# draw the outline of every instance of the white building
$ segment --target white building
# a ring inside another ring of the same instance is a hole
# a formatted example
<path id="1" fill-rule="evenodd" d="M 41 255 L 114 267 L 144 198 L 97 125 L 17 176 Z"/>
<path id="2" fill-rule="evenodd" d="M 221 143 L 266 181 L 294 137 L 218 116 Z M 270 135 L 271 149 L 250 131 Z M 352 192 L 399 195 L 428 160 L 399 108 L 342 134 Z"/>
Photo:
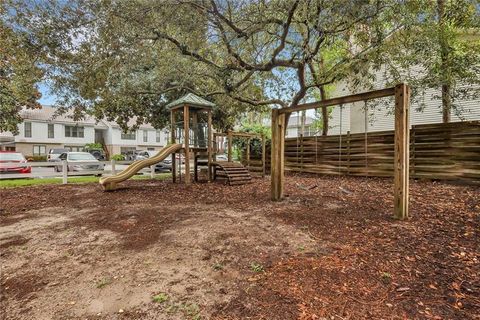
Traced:
<path id="1" fill-rule="evenodd" d="M 55 114 L 55 108 L 43 105 L 42 109 L 27 109 L 22 111 L 21 115 L 24 120 L 19 126 L 19 134 L 15 136 L 8 132 L 0 132 L 0 150 L 10 150 L 20 152 L 27 156 L 39 156 L 46 155 L 52 148 L 64 148 L 74 151 L 82 151 L 87 143 L 102 143 L 110 155 L 124 153 L 135 150 L 158 150 L 167 144 L 169 135 L 165 130 L 157 130 L 148 124 L 141 125 L 139 129 L 124 134 L 116 123 L 105 121 L 97 121 L 90 117 L 86 117 L 80 121 L 74 121 L 69 113 L 57 116 Z"/>
<path id="2" fill-rule="evenodd" d="M 356 133 L 381 131 L 394 130 L 394 99 L 391 97 L 366 102 L 368 103 L 360 102 L 344 105 L 340 111 L 340 106 L 337 106 L 333 109 L 329 123 L 329 135 L 334 135 L 340 133 L 340 113 L 342 114 L 342 134 L 346 134 L 347 132 Z M 416 99 L 412 99 L 410 107 L 410 125 L 442 123 L 441 94 L 440 89 L 427 89 L 424 94 Z M 472 100 L 464 100 L 455 102 L 460 108 L 462 112 L 458 115 L 452 112 L 451 117 L 451 122 L 468 121 L 480 120 L 480 98 Z M 365 89 L 351 90 L 345 82 L 338 84 L 332 97 L 337 97 L 373 90 L 387 88 L 386 79 L 377 73 L 377 80 L 374 84 L 373 89 Z M 365 115 L 365 105 L 367 112 Z"/>

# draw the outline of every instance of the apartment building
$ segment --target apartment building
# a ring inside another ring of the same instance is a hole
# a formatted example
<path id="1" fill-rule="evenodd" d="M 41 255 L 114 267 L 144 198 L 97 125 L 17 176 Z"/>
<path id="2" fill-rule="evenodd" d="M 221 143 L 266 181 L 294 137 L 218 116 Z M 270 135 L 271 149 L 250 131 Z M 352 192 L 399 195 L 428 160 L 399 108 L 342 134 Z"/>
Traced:
<path id="1" fill-rule="evenodd" d="M 164 130 L 157 130 L 148 124 L 141 125 L 139 129 L 124 133 L 116 123 L 102 120 L 98 121 L 90 117 L 86 117 L 80 121 L 74 121 L 69 113 L 62 115 L 55 115 L 56 108 L 49 106 L 43 106 L 42 109 L 27 109 L 22 111 L 21 115 L 24 120 L 19 126 L 19 135 L 14 135 L 9 132 L 0 132 L 0 150 L 8 150 L 20 152 L 27 156 L 39 156 L 46 155 L 52 148 L 64 148 L 74 151 L 82 151 L 87 143 L 100 143 L 105 146 L 110 155 L 124 153 L 135 150 L 158 150 L 168 143 L 168 132 Z"/>

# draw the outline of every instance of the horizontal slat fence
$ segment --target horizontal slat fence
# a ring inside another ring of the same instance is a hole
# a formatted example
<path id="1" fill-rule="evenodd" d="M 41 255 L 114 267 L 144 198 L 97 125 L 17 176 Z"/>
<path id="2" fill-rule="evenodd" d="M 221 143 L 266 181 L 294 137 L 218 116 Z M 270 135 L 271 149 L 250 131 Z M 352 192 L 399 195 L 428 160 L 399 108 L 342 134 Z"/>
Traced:
<path id="1" fill-rule="evenodd" d="M 341 175 L 393 177 L 394 141 L 394 131 L 378 132 L 351 134 L 328 136 L 287 138 L 285 142 L 285 152 L 286 170 L 301 172 Z M 410 173 L 412 178 L 420 178 L 480 182 L 480 121 L 462 122 L 444 124 L 414 125 L 410 131 Z M 258 160 L 252 157 L 250 166 L 253 171 Z M 270 150 L 267 150 L 267 170 L 269 170 Z"/>

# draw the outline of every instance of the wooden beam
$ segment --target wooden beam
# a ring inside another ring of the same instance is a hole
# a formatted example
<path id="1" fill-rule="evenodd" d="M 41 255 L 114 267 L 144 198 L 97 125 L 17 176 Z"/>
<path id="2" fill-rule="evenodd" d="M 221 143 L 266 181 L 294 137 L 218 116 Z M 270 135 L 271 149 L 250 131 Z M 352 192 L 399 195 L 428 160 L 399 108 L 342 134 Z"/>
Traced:
<path id="1" fill-rule="evenodd" d="M 408 218 L 409 212 L 409 141 L 410 143 L 409 134 L 409 116 L 410 88 L 405 84 L 400 84 L 395 87 L 395 112 L 394 163 L 394 217 L 398 219 L 404 219 Z"/>
<path id="2" fill-rule="evenodd" d="M 175 112 L 172 108 L 171 113 L 171 142 L 172 144 L 176 143 L 175 130 L 176 132 L 175 119 Z M 176 183 L 176 155 L 174 152 L 172 155 L 172 179 L 173 183 Z"/>
<path id="3" fill-rule="evenodd" d="M 190 117 L 189 112 L 189 106 L 185 104 L 184 109 L 184 142 L 185 164 L 184 166 L 185 170 L 185 184 L 189 184 L 190 182 L 190 158 L 189 137 L 189 122 Z"/>
<path id="4" fill-rule="evenodd" d="M 210 108 L 207 112 L 208 118 L 208 139 L 207 143 L 208 163 L 208 181 L 211 182 L 212 180 L 212 162 L 213 145 L 214 141 L 213 140 L 212 119 L 212 114 Z"/>
<path id="5" fill-rule="evenodd" d="M 261 138 L 262 144 L 262 177 L 264 178 L 266 174 L 266 148 L 265 135 L 262 134 Z"/>
<path id="6" fill-rule="evenodd" d="M 247 170 L 250 165 L 250 138 L 247 139 L 246 154 L 246 158 Z"/>
<path id="7" fill-rule="evenodd" d="M 232 131 L 228 131 L 227 135 L 228 139 L 228 147 L 227 151 L 228 155 L 228 161 L 231 162 L 232 162 Z"/>
<path id="8" fill-rule="evenodd" d="M 346 96 L 340 97 L 309 103 L 298 105 L 294 107 L 290 107 L 279 109 L 279 114 L 289 113 L 318 108 L 338 105 L 355 102 L 381 98 L 395 95 L 395 88 L 387 88 L 384 89 L 367 92 Z"/>
<path id="9" fill-rule="evenodd" d="M 281 114 L 278 109 L 272 109 L 272 133 L 271 156 L 271 199 L 275 201 L 281 200 L 283 198 L 284 188 L 284 167 L 285 127 L 285 114 Z"/>

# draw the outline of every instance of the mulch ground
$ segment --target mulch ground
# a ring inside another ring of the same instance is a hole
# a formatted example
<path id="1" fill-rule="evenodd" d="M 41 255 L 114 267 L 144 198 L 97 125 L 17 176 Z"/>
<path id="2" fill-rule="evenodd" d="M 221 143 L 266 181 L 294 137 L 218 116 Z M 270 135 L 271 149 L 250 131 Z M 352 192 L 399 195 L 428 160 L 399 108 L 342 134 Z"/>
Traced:
<path id="1" fill-rule="evenodd" d="M 480 319 L 480 186 L 463 186 L 431 181 L 412 181 L 410 187 L 410 218 L 406 221 L 393 220 L 393 189 L 391 179 L 349 177 L 330 177 L 310 175 L 289 175 L 286 180 L 286 199 L 274 204 L 269 199 L 270 180 L 255 179 L 250 185 L 231 187 L 215 184 L 200 183 L 187 186 L 157 181 L 132 181 L 125 183 L 125 189 L 104 194 L 96 184 L 32 187 L 0 190 L 0 226 L 7 226 L 28 218 L 32 211 L 48 207 L 64 207 L 70 210 L 81 210 L 87 207 L 96 208 L 99 215 L 86 217 L 83 223 L 107 229 L 121 236 L 122 250 L 141 250 L 158 242 L 163 232 L 183 219 L 187 219 L 199 206 L 213 206 L 223 209 L 259 213 L 276 224 L 280 222 L 315 240 L 318 250 L 304 252 L 301 246 L 296 253 L 261 261 L 265 269 L 252 275 L 240 273 L 235 280 L 237 290 L 229 301 L 218 303 L 206 317 L 218 319 Z M 125 219 L 114 221 L 123 205 L 137 204 L 152 206 L 136 219 L 134 228 Z M 181 204 L 191 206 L 190 210 L 173 210 L 159 221 L 155 207 Z M 28 240 L 18 235 L 1 244 L 0 250 L 23 244 Z M 123 318 L 142 318 L 142 312 L 124 313 Z M 41 279 L 27 278 L 21 281 L 41 283 Z M 255 246 L 255 239 L 251 237 L 250 242 Z"/>

